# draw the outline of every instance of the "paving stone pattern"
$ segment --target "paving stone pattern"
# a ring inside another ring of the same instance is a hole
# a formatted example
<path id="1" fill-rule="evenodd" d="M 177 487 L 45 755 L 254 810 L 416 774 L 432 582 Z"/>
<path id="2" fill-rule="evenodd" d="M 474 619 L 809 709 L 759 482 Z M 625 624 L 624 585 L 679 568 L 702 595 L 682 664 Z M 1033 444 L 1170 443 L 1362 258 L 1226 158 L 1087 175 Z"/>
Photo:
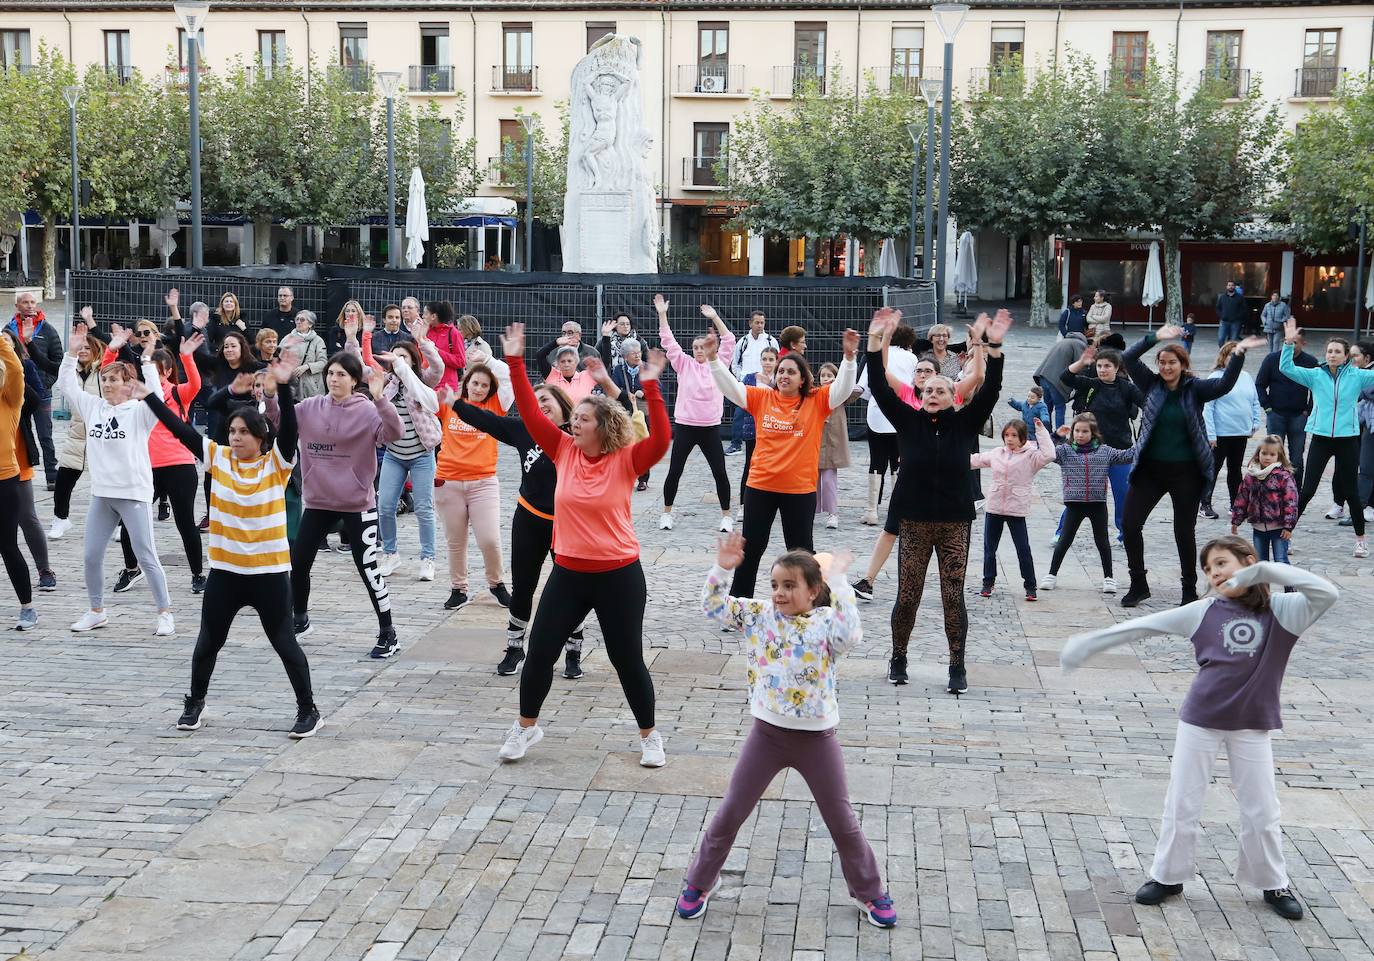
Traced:
<path id="1" fill-rule="evenodd" d="M 153 608 L 146 586 L 108 598 L 111 627 L 81 636 L 65 629 L 83 607 L 79 540 L 87 487 L 76 494 L 74 532 L 53 545 L 62 592 L 38 595 L 40 630 L 0 635 L 0 958 L 26 951 L 55 959 L 365 959 L 793 959 L 1347 959 L 1374 958 L 1374 765 L 1371 744 L 1370 567 L 1350 557 L 1351 536 L 1313 510 L 1295 536 L 1295 561 L 1333 578 L 1345 591 L 1339 604 L 1296 648 L 1283 695 L 1287 729 L 1275 739 L 1289 866 L 1309 915 L 1297 925 L 1280 919 L 1233 881 L 1238 825 L 1224 760 L 1208 800 L 1198 875 L 1178 901 L 1147 909 L 1130 900 L 1152 857 L 1179 704 L 1194 671 L 1187 643 L 1174 637 L 1134 645 L 1065 678 L 1056 659 L 1066 633 L 1126 614 L 1098 592 L 1097 561 L 1086 532 L 1068 559 L 1057 590 L 1032 605 L 1020 597 L 1012 546 L 1004 541 L 998 592 L 989 600 L 970 594 L 969 694 L 947 696 L 934 567 L 912 644 L 912 684 L 896 689 L 884 680 L 894 579 L 885 575 L 865 613 L 866 642 L 841 669 L 842 737 L 854 803 L 885 871 L 902 920 L 891 933 L 860 923 L 810 794 L 795 775 L 781 774 L 741 833 L 710 911 L 700 922 L 677 921 L 671 907 L 703 826 L 720 800 L 749 721 L 737 635 L 718 633 L 696 611 L 718 518 L 703 462 L 691 461 L 672 533 L 656 530 L 663 465 L 635 503 L 650 591 L 645 636 L 670 763 L 657 772 L 638 768 L 634 724 L 591 627 L 583 680 L 556 679 L 543 717 L 549 736 L 520 764 L 499 766 L 495 750 L 516 712 L 516 680 L 493 675 L 503 641 L 503 613 L 486 595 L 456 616 L 442 610 L 447 580 L 416 583 L 413 559 L 390 581 L 404 654 L 387 663 L 366 660 L 374 622 L 348 556 L 327 554 L 316 564 L 314 632 L 305 642 L 326 727 L 314 740 L 289 742 L 293 702 L 283 672 L 252 617 L 241 617 L 219 662 L 201 732 L 175 732 L 199 613 L 170 523 L 156 531 L 176 597 L 178 637 L 152 639 Z M 820 549 L 853 548 L 864 562 L 876 531 L 861 526 L 864 445 L 842 479 L 842 530 L 816 530 Z M 1167 508 L 1148 525 L 1156 610 L 1177 599 Z M 1007 393 L 1020 396 L 1050 339 L 1021 329 L 1010 338 Z M 1060 478 L 1053 466 L 1038 476 L 1031 538 L 1045 570 Z M 513 504 L 517 468 L 508 450 L 500 457 L 504 506 Z M 402 519 L 404 550 L 418 550 L 412 520 Z M 1221 522 L 1199 522 L 1200 537 L 1225 530 Z M 110 546 L 106 577 L 113 582 L 119 550 Z M 982 558 L 975 524 L 974 572 Z"/>

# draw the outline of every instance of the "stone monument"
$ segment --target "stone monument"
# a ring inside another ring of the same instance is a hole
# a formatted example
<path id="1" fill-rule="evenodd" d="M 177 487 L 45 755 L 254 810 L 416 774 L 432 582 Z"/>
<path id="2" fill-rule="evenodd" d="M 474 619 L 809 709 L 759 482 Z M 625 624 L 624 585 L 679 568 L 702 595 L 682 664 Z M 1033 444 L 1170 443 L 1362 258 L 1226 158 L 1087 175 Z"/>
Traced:
<path id="1" fill-rule="evenodd" d="M 572 72 L 567 177 L 563 232 L 563 269 L 573 272 L 656 273 L 655 193 L 646 165 L 653 138 L 644 124 L 640 76 L 642 49 L 639 39 L 614 33 L 599 40 Z"/>

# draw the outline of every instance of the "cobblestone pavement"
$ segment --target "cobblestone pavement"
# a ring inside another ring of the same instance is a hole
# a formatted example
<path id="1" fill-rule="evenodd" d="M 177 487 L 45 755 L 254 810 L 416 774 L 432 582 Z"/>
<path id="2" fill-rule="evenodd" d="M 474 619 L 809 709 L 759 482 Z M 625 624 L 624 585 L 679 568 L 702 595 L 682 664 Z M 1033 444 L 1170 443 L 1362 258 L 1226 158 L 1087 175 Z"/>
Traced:
<path id="1" fill-rule="evenodd" d="M 1374 778 L 1368 563 L 1350 558 L 1351 537 L 1313 511 L 1295 537 L 1295 560 L 1333 578 L 1345 591 L 1338 605 L 1297 647 L 1284 690 L 1287 728 L 1275 741 L 1289 867 L 1309 914 L 1297 924 L 1281 920 L 1232 880 L 1239 828 L 1224 761 L 1210 796 L 1197 880 L 1162 909 L 1131 902 L 1152 855 L 1179 703 L 1194 670 L 1186 643 L 1166 638 L 1124 649 L 1067 678 L 1056 667 L 1064 634 L 1125 614 L 1097 591 L 1096 557 L 1085 535 L 1070 557 L 1057 590 L 1031 605 L 1018 596 L 1012 547 L 1004 543 L 998 594 L 970 599 L 969 694 L 945 695 L 937 592 L 931 584 L 912 645 L 913 683 L 895 689 L 884 680 L 892 579 L 865 605 L 867 642 L 841 670 L 842 736 L 854 801 L 890 883 L 902 921 L 891 933 L 863 925 L 849 901 L 825 826 L 796 776 L 780 776 L 741 835 L 710 913 L 698 923 L 675 920 L 671 906 L 703 825 L 718 803 L 749 721 L 737 637 L 714 631 L 696 611 L 717 517 L 704 464 L 691 462 L 672 533 L 656 530 L 662 466 L 635 505 L 651 592 L 645 632 L 670 764 L 657 772 L 638 767 L 633 721 L 592 632 L 583 680 L 556 679 L 545 713 L 548 736 L 521 764 L 498 766 L 495 749 L 516 711 L 515 680 L 493 675 L 503 642 L 501 610 L 486 596 L 455 616 L 441 610 L 447 583 L 416 583 L 411 564 L 391 579 L 404 653 L 390 662 L 367 661 L 372 619 L 347 556 L 323 555 L 316 568 L 316 632 L 305 641 L 326 726 L 314 740 L 288 742 L 293 703 L 283 672 L 252 618 L 241 618 L 220 660 L 201 732 L 175 732 L 198 616 L 171 525 L 157 530 L 177 600 L 179 637 L 154 640 L 147 587 L 110 597 L 111 627 L 82 636 L 64 629 L 82 608 L 79 535 L 86 486 L 76 493 L 76 531 L 53 545 L 63 591 L 38 595 L 40 630 L 0 637 L 0 958 L 24 950 L 56 959 L 656 959 L 1060 959 L 1077 958 L 1360 959 L 1374 956 Z M 817 528 L 818 547 L 869 552 L 875 530 L 859 526 L 864 445 L 856 443 L 838 533 Z M 1158 608 L 1177 598 L 1167 511 L 1147 531 Z M 1047 566 L 1059 471 L 1040 474 L 1031 534 L 1041 567 Z M 1049 339 L 1024 329 L 1012 335 L 1007 390 L 1022 392 Z M 513 502 L 515 464 L 502 453 L 505 505 Z M 402 519 L 407 548 L 415 551 L 414 525 Z M 1199 522 L 1201 535 L 1223 531 L 1221 522 Z"/>

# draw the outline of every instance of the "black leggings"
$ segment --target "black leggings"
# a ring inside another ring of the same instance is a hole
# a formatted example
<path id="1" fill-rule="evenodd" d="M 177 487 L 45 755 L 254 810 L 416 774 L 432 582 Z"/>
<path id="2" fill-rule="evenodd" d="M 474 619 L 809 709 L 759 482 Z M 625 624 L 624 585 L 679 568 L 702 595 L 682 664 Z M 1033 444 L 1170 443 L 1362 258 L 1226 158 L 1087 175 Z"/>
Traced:
<path id="1" fill-rule="evenodd" d="M 21 498 L 20 481 L 17 473 L 14 477 L 0 481 L 0 554 L 12 586 L 21 605 L 29 605 L 32 601 L 32 584 L 28 567 L 18 545 L 20 514 L 19 506 Z"/>
<path id="2" fill-rule="evenodd" d="M 552 541 L 553 521 L 536 515 L 517 502 L 511 526 L 511 604 L 508 612 L 507 647 L 523 647 L 532 608 L 534 595 L 545 558 L 550 555 Z M 567 649 L 581 652 L 583 623 L 579 623 L 568 639 Z"/>
<path id="3" fill-rule="evenodd" d="M 881 475 L 890 472 L 895 474 L 899 466 L 899 451 L 896 433 L 884 433 L 875 431 L 870 428 L 867 435 L 869 454 L 869 473 Z"/>
<path id="4" fill-rule="evenodd" d="M 1333 438 L 1313 433 L 1310 442 L 1299 505 L 1299 517 L 1303 513 L 1320 485 L 1322 477 L 1329 460 L 1335 458 L 1335 470 L 1332 483 L 1334 499 L 1340 504 L 1347 504 L 1356 537 L 1365 536 L 1365 522 L 1362 505 L 1358 503 L 1358 473 L 1360 454 L 1360 438 L 1356 436 Z"/>
<path id="5" fill-rule="evenodd" d="M 813 526 L 816 507 L 816 493 L 788 494 L 765 491 L 752 487 L 746 487 L 743 500 L 744 512 L 742 532 L 745 541 L 744 558 L 735 571 L 730 592 L 733 597 L 753 597 L 759 565 L 767 549 L 775 516 L 781 513 L 785 550 L 805 550 L 813 553 Z"/>
<path id="6" fill-rule="evenodd" d="M 283 663 L 300 708 L 313 706 L 311 680 L 307 659 L 295 637 L 292 615 L 290 577 L 287 572 L 248 575 L 211 568 L 204 591 L 200 630 L 194 650 L 192 665 L 191 697 L 205 699 L 219 653 L 224 645 L 236 614 L 246 606 L 255 609 L 267 638 Z M 194 483 L 192 483 L 192 504 L 194 500 Z"/>
<path id="7" fill-rule="evenodd" d="M 1123 511 L 1123 536 L 1132 588 L 1146 586 L 1146 571 L 1144 560 L 1143 527 L 1153 509 L 1166 494 L 1170 497 L 1173 513 L 1174 536 L 1180 567 L 1181 582 L 1186 591 L 1196 592 L 1198 569 L 1196 554 L 1196 522 L 1205 481 L 1194 462 L 1140 460 L 1132 473 Z"/>
<path id="8" fill-rule="evenodd" d="M 201 575 L 203 571 L 200 534 L 194 512 L 194 505 L 197 482 L 197 469 L 193 463 L 152 468 L 153 503 L 165 496 L 169 500 L 173 516 L 191 572 L 195 576 Z M 125 569 L 136 569 L 138 565 L 127 530 L 121 525 L 121 543 Z"/>
<path id="9" fill-rule="evenodd" d="M 739 499 L 741 505 L 743 504 L 746 490 L 748 485 L 749 473 L 752 462 L 752 457 L 756 443 L 756 438 L 746 438 L 744 441 L 744 458 L 743 469 L 740 480 Z"/>
<path id="10" fill-rule="evenodd" d="M 670 509 L 674 504 L 680 480 L 687 457 L 693 447 L 700 448 L 708 463 L 715 482 L 717 496 L 722 512 L 728 512 L 730 508 L 730 485 L 726 471 L 724 451 L 720 437 L 719 425 L 699 426 L 676 424 L 673 428 L 673 438 L 668 475 L 664 483 L 664 506 Z"/>
<path id="11" fill-rule="evenodd" d="M 1062 521 L 1063 527 L 1054 549 L 1049 574 L 1057 576 L 1065 556 L 1072 545 L 1081 524 L 1085 519 L 1090 522 L 1094 540 L 1099 556 L 1104 577 L 1113 577 L 1113 562 L 1108 533 L 1107 505 L 1105 501 L 1095 502 L 1065 501 Z"/>
<path id="12" fill-rule="evenodd" d="M 378 569 L 379 541 L 377 526 L 377 512 L 375 507 L 360 513 L 331 511 L 309 508 L 303 510 L 291 552 L 292 568 L 290 578 L 295 614 L 299 617 L 307 614 L 311 587 L 311 568 L 327 533 L 339 522 L 348 536 L 356 567 L 368 592 L 380 629 L 384 630 L 392 625 L 389 594 L 385 578 Z"/>
<path id="13" fill-rule="evenodd" d="M 1244 456 L 1249 440 L 1249 436 L 1218 436 L 1213 451 L 1213 463 L 1211 479 L 1206 488 L 1202 499 L 1203 503 L 1211 504 L 1215 486 L 1224 464 L 1227 470 L 1228 503 L 1234 503 L 1238 493 L 1244 472 Z"/>
<path id="14" fill-rule="evenodd" d="M 69 518 L 71 498 L 75 485 L 84 471 L 63 466 L 58 466 L 53 503 L 53 513 L 55 517 L 64 520 Z"/>
<path id="15" fill-rule="evenodd" d="M 655 727 L 655 697 L 652 679 L 642 656 L 642 633 L 646 594 L 645 577 L 639 560 L 612 571 L 589 573 L 570 570 L 555 562 L 547 581 L 530 631 L 528 656 L 520 678 L 520 716 L 537 719 L 551 686 L 554 666 L 570 634 L 594 611 L 600 624 L 606 653 L 620 680 L 627 701 L 641 730 Z"/>

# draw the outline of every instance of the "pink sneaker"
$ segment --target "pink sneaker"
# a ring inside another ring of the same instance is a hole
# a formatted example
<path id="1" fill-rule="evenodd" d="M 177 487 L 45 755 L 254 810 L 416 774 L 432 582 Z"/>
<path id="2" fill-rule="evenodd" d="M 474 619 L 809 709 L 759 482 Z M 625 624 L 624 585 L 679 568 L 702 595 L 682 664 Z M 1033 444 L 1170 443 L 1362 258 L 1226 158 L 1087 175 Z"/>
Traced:
<path id="1" fill-rule="evenodd" d="M 856 905 L 869 922 L 875 926 L 883 928 L 890 928 L 895 926 L 897 918 L 892 898 L 886 893 L 875 900 L 868 902 L 855 901 Z"/>
<path id="2" fill-rule="evenodd" d="M 677 901 L 676 908 L 678 916 L 684 919 L 694 919 L 703 915 L 706 911 L 709 899 L 721 885 L 719 877 L 715 884 L 708 890 L 699 889 L 689 884 L 685 886 Z"/>

